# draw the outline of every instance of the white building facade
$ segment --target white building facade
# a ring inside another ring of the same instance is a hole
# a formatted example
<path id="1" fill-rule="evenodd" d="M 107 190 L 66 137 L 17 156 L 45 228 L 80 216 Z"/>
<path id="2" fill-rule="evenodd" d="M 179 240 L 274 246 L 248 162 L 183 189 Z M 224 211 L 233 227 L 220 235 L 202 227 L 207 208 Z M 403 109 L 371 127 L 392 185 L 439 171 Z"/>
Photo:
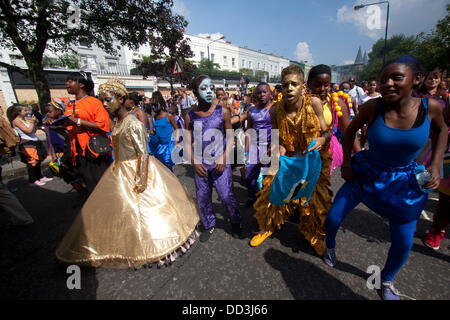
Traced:
<path id="1" fill-rule="evenodd" d="M 237 46 L 226 40 L 220 40 L 205 36 L 193 35 L 185 33 L 184 37 L 188 40 L 194 55 L 191 59 L 197 64 L 203 59 L 208 59 L 208 48 L 210 60 L 219 65 L 220 70 L 238 72 L 242 69 L 252 69 L 254 74 L 257 71 L 266 71 L 269 76 L 268 83 L 270 78 L 280 76 L 282 69 L 290 65 L 290 60 L 285 58 L 262 52 L 261 50 L 253 50 L 246 47 Z M 158 88 L 158 80 L 154 76 L 142 81 L 142 77 L 130 75 L 130 70 L 136 67 L 143 55 L 147 56 L 151 54 L 151 49 L 149 45 L 143 45 L 136 51 L 116 43 L 114 45 L 117 49 L 117 55 L 109 55 L 96 46 L 90 47 L 84 45 L 74 46 L 70 49 L 78 55 L 80 62 L 80 69 L 91 73 L 96 89 L 108 77 L 114 76 L 124 78 L 129 89 L 138 89 L 149 95 Z M 0 67 L 0 89 L 7 104 L 12 101 L 17 102 L 6 69 Z M 19 52 L 0 48 L 0 61 L 21 67 L 26 68 L 25 61 Z M 59 53 L 53 53 L 47 50 L 45 56 L 56 58 Z M 233 83 L 232 87 L 237 86 Z"/>

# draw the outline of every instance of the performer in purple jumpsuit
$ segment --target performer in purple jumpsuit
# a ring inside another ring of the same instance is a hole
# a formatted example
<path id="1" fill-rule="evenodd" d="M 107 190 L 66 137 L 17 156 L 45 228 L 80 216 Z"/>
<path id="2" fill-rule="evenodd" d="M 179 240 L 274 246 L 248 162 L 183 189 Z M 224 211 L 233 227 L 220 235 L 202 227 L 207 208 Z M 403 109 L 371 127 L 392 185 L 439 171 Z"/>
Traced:
<path id="1" fill-rule="evenodd" d="M 193 86 L 193 91 L 198 99 L 199 104 L 192 109 L 187 115 L 185 124 L 192 141 L 190 150 L 185 144 L 185 151 L 190 153 L 189 156 L 194 166 L 197 201 L 199 211 L 204 230 L 200 238 L 201 242 L 207 241 L 214 230 L 216 218 L 212 203 L 212 189 L 215 185 L 219 197 L 229 213 L 232 229 L 232 236 L 242 238 L 241 222 L 242 218 L 233 194 L 232 173 L 231 165 L 226 163 L 226 158 L 232 148 L 233 139 L 226 139 L 225 129 L 232 129 L 229 110 L 213 103 L 214 97 L 214 87 L 209 77 L 202 75 L 194 79 Z"/>
<path id="2" fill-rule="evenodd" d="M 267 153 L 268 149 L 270 148 L 272 123 L 269 111 L 273 104 L 270 86 L 266 83 L 260 83 L 256 88 L 256 93 L 257 105 L 249 109 L 247 117 L 248 121 L 248 128 L 246 140 L 246 161 L 245 178 L 248 191 L 248 200 L 246 206 L 251 207 L 257 198 L 256 194 L 260 191 L 257 182 L 261 170 L 261 166 L 270 166 L 270 164 L 261 164 L 260 162 L 262 155 Z M 254 129 L 252 134 L 250 129 Z"/>

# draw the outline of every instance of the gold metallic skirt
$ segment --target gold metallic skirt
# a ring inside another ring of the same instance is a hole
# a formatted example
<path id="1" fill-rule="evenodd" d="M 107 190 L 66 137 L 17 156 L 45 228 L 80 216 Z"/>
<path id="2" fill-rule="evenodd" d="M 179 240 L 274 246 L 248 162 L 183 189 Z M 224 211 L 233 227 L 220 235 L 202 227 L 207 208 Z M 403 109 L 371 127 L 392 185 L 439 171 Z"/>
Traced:
<path id="1" fill-rule="evenodd" d="M 178 249 L 186 249 L 192 241 L 192 235 L 197 233 L 196 227 L 200 219 L 195 201 L 191 197 L 175 175 L 156 159 L 150 156 L 148 162 L 147 186 L 143 192 L 138 193 L 133 190 L 136 184 L 136 174 L 139 163 L 138 159 L 132 160 L 115 162 L 109 167 L 84 205 L 67 233 L 57 248 L 56 255 L 59 260 L 65 263 L 88 266 L 112 268 L 123 268 L 136 267 L 159 261 L 169 256 Z"/>

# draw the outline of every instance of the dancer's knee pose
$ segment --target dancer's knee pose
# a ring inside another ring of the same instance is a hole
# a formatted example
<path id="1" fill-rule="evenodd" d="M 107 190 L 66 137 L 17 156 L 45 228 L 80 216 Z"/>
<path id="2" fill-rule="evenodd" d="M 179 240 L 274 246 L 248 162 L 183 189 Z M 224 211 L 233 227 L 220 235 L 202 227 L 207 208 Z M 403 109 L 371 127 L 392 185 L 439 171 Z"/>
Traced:
<path id="1" fill-rule="evenodd" d="M 385 266 L 381 273 L 382 281 L 382 299 L 399 300 L 398 293 L 392 283 L 395 276 L 407 259 L 411 250 L 416 223 L 427 200 L 427 194 L 422 191 L 416 179 L 416 174 L 419 170 L 415 159 L 428 139 L 430 123 L 435 123 L 432 127 L 437 131 L 438 137 L 431 164 L 428 168 L 432 178 L 422 187 L 436 189 L 439 185 L 439 171 L 447 141 L 447 129 L 442 114 L 442 107 L 436 101 L 411 97 L 413 87 L 420 79 L 418 72 L 420 65 L 413 56 L 403 56 L 389 61 L 384 65 L 380 75 L 380 86 L 382 97 L 368 101 L 364 104 L 345 132 L 344 139 L 344 161 L 342 167 L 342 176 L 346 181 L 337 194 L 326 221 L 326 252 L 323 258 L 328 265 L 334 266 L 336 262 L 335 251 L 335 239 L 339 226 L 348 214 L 358 203 L 362 202 L 378 214 L 388 219 L 390 224 L 391 245 Z M 351 159 L 351 149 L 357 131 L 368 123 L 368 139 L 371 149 L 355 154 Z"/>

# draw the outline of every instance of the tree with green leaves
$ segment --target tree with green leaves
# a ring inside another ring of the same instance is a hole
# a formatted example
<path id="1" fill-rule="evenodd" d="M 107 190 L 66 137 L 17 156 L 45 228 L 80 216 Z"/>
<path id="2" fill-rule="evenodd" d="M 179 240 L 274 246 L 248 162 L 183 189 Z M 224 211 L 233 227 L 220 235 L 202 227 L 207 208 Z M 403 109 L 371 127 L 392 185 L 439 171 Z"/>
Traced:
<path id="1" fill-rule="evenodd" d="M 171 9 L 173 5 L 173 0 L 91 0 L 0 0 L 0 46 L 6 48 L 19 51 L 26 62 L 27 70 L 0 61 L 0 66 L 20 73 L 32 80 L 38 95 L 40 106 L 43 107 L 50 99 L 49 85 L 43 69 L 44 51 L 48 50 L 55 52 L 67 52 L 72 45 L 79 45 L 81 42 L 88 46 L 96 46 L 102 49 L 107 53 L 113 55 L 117 54 L 116 40 L 121 46 L 127 46 L 132 49 L 136 49 L 140 46 L 149 43 L 152 48 L 152 55 L 160 54 L 166 50 L 166 39 L 177 38 L 188 24 L 183 17 L 173 13 Z"/>
<path id="2" fill-rule="evenodd" d="M 192 80 L 193 72 L 197 68 L 193 62 L 189 58 L 193 57 L 193 53 L 186 38 L 184 38 L 183 30 L 175 30 L 159 40 L 157 48 L 152 48 L 152 54 L 149 56 L 143 56 L 137 67 L 139 71 L 145 78 L 151 75 L 164 79 L 169 82 L 172 90 L 173 90 L 173 84 L 178 82 L 187 85 Z M 183 70 L 183 73 L 178 75 L 173 75 L 173 71 L 177 61 Z M 159 49 L 164 48 L 163 51 Z"/>
<path id="3" fill-rule="evenodd" d="M 413 36 L 407 37 L 401 34 L 399 35 L 395 35 L 387 40 L 386 51 L 386 61 L 394 57 L 406 54 L 416 55 L 416 49 L 418 45 L 417 39 Z M 357 77 L 359 81 L 368 79 L 374 76 L 378 76 L 379 73 L 382 67 L 384 54 L 384 39 L 379 39 L 372 47 L 372 51 L 368 54 L 369 60 L 368 65 L 359 73 Z"/>
<path id="4" fill-rule="evenodd" d="M 42 63 L 44 68 L 58 68 L 75 69 L 79 69 L 80 67 L 80 62 L 78 57 L 75 53 L 71 52 L 69 53 L 65 53 L 55 58 L 44 55 L 43 61 Z"/>
<path id="5" fill-rule="evenodd" d="M 450 72 L 450 3 L 447 7 L 447 16 L 438 22 L 435 30 L 428 34 L 420 33 L 418 36 L 419 44 L 417 48 L 418 56 L 426 70 L 432 70 L 437 67 L 443 71 Z"/>

